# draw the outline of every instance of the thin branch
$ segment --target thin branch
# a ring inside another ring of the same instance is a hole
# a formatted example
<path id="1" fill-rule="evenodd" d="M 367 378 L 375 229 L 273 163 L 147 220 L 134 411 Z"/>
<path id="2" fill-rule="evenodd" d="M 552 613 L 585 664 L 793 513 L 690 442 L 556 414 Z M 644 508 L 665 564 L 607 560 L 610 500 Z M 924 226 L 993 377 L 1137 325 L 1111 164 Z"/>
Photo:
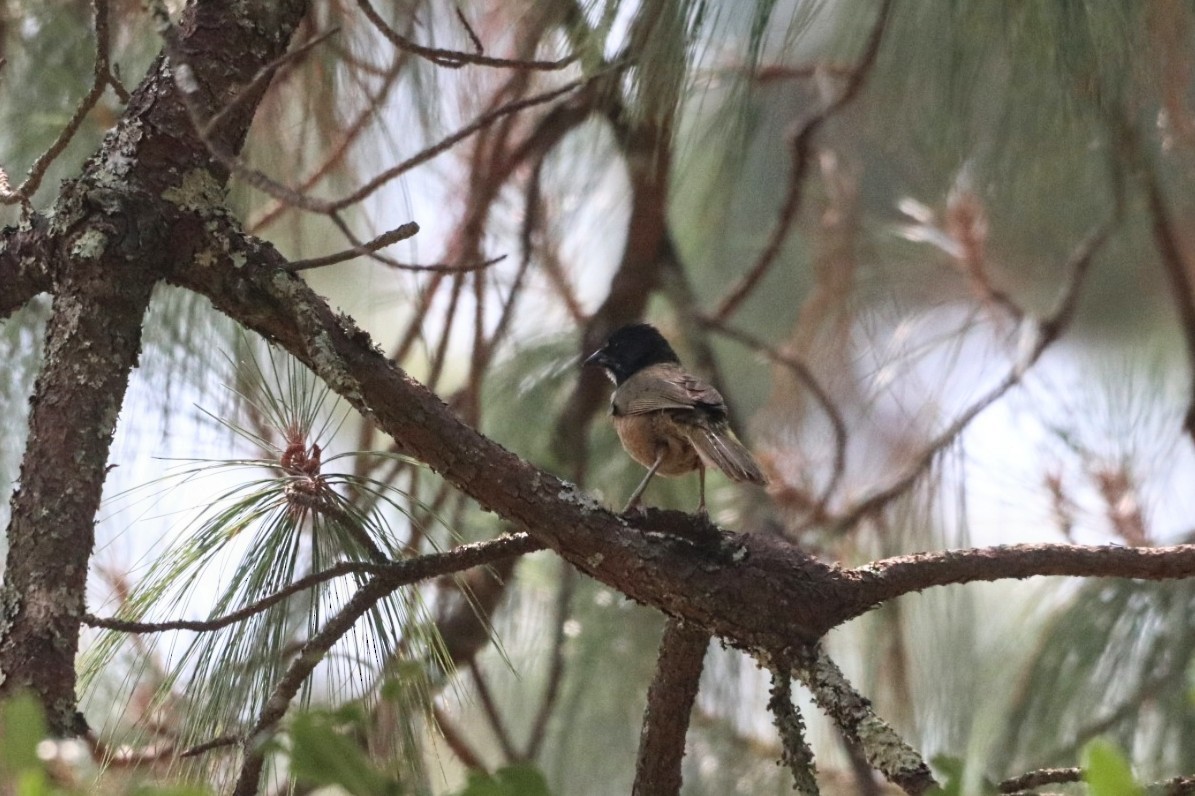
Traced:
<path id="1" fill-rule="evenodd" d="M 674 796 L 680 792 L 682 781 L 681 765 L 685 748 L 685 739 L 692 709 L 697 693 L 705 655 L 711 638 L 710 633 L 670 617 L 665 625 L 654 677 L 648 692 L 636 764 L 636 773 L 632 792 L 634 796 Z"/>
<path id="2" fill-rule="evenodd" d="M 571 612 L 572 600 L 578 578 L 575 570 L 564 563 L 557 593 L 553 620 L 552 651 L 544 692 L 530 731 L 523 758 L 527 760 L 536 760 L 547 734 L 547 726 L 560 691 L 566 664 L 565 645 L 567 640 L 566 625 Z"/>
<path id="3" fill-rule="evenodd" d="M 1032 368 L 1048 348 L 1060 338 L 1072 319 L 1085 279 L 1095 255 L 1119 222 L 1121 215 L 1120 191 L 1116 191 L 1117 201 L 1114 212 L 1105 220 L 1096 226 L 1071 254 L 1066 267 L 1068 274 L 1052 311 L 1036 324 L 1030 317 L 1021 322 L 1022 353 L 1003 378 L 957 417 L 951 424 L 932 439 L 890 484 L 875 491 L 858 502 L 836 521 L 835 528 L 844 533 L 865 517 L 877 511 L 910 488 L 931 465 L 940 452 L 954 442 L 976 417 L 1021 382 L 1028 370 Z"/>
<path id="4" fill-rule="evenodd" d="M 121 749 L 113 750 L 89 731 L 84 737 L 94 759 L 105 766 L 127 768 L 133 768 L 160 761 L 195 757 L 213 750 L 238 745 L 242 739 L 235 735 L 225 735 L 179 750 L 173 743 L 139 749 Z"/>
<path id="5" fill-rule="evenodd" d="M 207 620 L 177 620 L 153 623 L 131 621 L 85 614 L 82 621 L 90 626 L 131 633 L 152 633 L 176 630 L 207 632 L 218 630 L 262 612 L 295 594 L 329 580 L 351 574 L 370 574 L 394 581 L 397 587 L 460 571 L 497 560 L 542 549 L 542 545 L 525 533 L 517 533 L 491 540 L 461 546 L 442 553 L 434 553 L 403 561 L 383 564 L 371 562 L 343 562 L 304 577 L 257 601 L 225 616 Z"/>
<path id="6" fill-rule="evenodd" d="M 39 187 L 49 167 L 66 148 L 108 85 L 118 86 L 110 71 L 109 52 L 108 0 L 92 0 L 96 37 L 92 86 L 80 101 L 71 117 L 45 152 L 34 161 L 24 181 L 14 190 L 0 190 L 0 204 L 27 204 Z"/>
<path id="7" fill-rule="evenodd" d="M 514 315 L 514 309 L 520 299 L 532 259 L 532 236 L 540 222 L 541 200 L 540 193 L 542 170 L 546 159 L 542 157 L 536 161 L 530 176 L 525 196 L 523 220 L 520 233 L 521 259 L 509 291 L 500 308 L 498 320 L 491 335 L 487 339 L 484 334 L 484 323 L 479 315 L 475 322 L 475 340 L 472 353 L 466 395 L 469 405 L 469 419 L 476 424 L 480 423 L 480 398 L 484 379 L 495 352 L 507 333 Z M 476 310 L 479 314 L 484 303 L 484 296 L 476 295 Z M 478 284 L 476 289 L 480 291 L 482 286 Z"/>
<path id="8" fill-rule="evenodd" d="M 343 160 L 350 147 L 359 137 L 369 121 L 374 118 L 382 104 L 396 83 L 405 59 L 400 58 L 382 74 L 382 84 L 372 95 L 350 124 L 343 128 L 340 139 L 320 165 L 311 172 L 299 185 L 299 192 L 305 192 L 311 189 L 339 163 Z M 246 223 L 247 230 L 252 233 L 257 233 L 277 219 L 290 205 L 275 198 L 273 203 L 256 218 Z M 346 60 L 350 57 L 345 53 Z"/>
<path id="9" fill-rule="evenodd" d="M 998 793 L 1009 794 L 1032 789 L 1045 785 L 1082 782 L 1082 769 L 1075 767 L 1069 768 L 1050 768 L 1035 770 L 1019 776 L 1003 780 L 997 786 Z"/>
<path id="10" fill-rule="evenodd" d="M 289 271 L 299 271 L 322 267 L 345 261 L 363 255 L 368 255 L 397 242 L 411 238 L 420 231 L 419 225 L 414 222 L 407 222 L 368 241 L 354 246 L 347 250 L 320 257 L 294 261 L 289 265 Z M 415 270 L 436 270 L 437 266 L 411 266 Z"/>
<path id="11" fill-rule="evenodd" d="M 128 103 L 131 95 L 115 73 L 111 63 L 110 46 L 109 16 L 107 5 L 107 0 L 93 0 L 96 37 L 96 55 L 95 74 L 103 79 L 113 90 L 122 103 Z"/>
<path id="12" fill-rule="evenodd" d="M 879 560 L 845 572 L 846 577 L 859 588 L 857 598 L 867 604 L 859 606 L 857 615 L 885 601 L 913 592 L 937 586 L 1043 576 L 1136 578 L 1148 580 L 1182 579 L 1195 576 L 1195 544 L 1160 547 L 1089 546 L 1065 544 L 1023 544 L 921 553 Z"/>
<path id="13" fill-rule="evenodd" d="M 859 63 L 850 73 L 840 94 L 803 123 L 790 140 L 790 166 L 784 199 L 775 225 L 763 250 L 752 268 L 739 279 L 709 315 L 714 320 L 724 322 L 731 316 L 756 287 L 777 260 L 799 212 L 815 136 L 825 122 L 855 99 L 861 90 L 876 61 L 892 5 L 892 0 L 885 0 L 879 10 Z"/>
<path id="14" fill-rule="evenodd" d="M 484 47 L 480 38 L 468 20 L 458 4 L 454 9 L 456 17 L 461 24 L 474 47 L 477 54 L 484 55 Z"/>
<path id="15" fill-rule="evenodd" d="M 429 161 L 458 143 L 504 118 L 529 108 L 544 104 L 572 92 L 586 85 L 592 78 L 575 80 L 557 88 L 506 103 L 478 117 L 471 123 L 433 145 L 379 174 L 356 191 L 341 199 L 329 202 L 312 201 L 313 208 L 318 212 L 335 212 L 359 202 L 393 179 L 423 163 Z"/>
<path id="16" fill-rule="evenodd" d="M 224 735 L 190 747 L 179 752 L 178 757 L 184 758 L 194 757 L 212 750 L 238 744 L 241 740 L 238 736 L 232 735 Z"/>
<path id="17" fill-rule="evenodd" d="M 812 513 L 816 516 L 823 515 L 828 502 L 841 480 L 845 471 L 848 431 L 845 421 L 834 402 L 805 362 L 798 358 L 776 349 L 757 337 L 712 318 L 704 318 L 703 322 L 710 328 L 764 356 L 773 362 L 787 367 L 809 391 L 831 424 L 834 438 L 834 452 L 830 475 L 822 490 Z"/>
<path id="18" fill-rule="evenodd" d="M 1192 380 L 1188 407 L 1184 417 L 1183 428 L 1195 442 L 1195 288 L 1192 284 L 1191 271 L 1172 220 L 1167 210 L 1165 197 L 1156 172 L 1152 165 L 1147 165 L 1143 170 L 1149 209 L 1152 219 L 1152 231 L 1163 269 L 1170 284 L 1172 300 L 1175 306 L 1186 346 L 1187 358 Z"/>
<path id="19" fill-rule="evenodd" d="M 886 723 L 876 715 L 869 701 L 854 688 L 835 664 L 817 644 L 801 652 L 799 660 L 793 665 L 793 675 L 809 689 L 815 702 L 835 723 L 850 742 L 857 744 L 869 763 L 907 793 L 916 796 L 937 786 L 928 767 L 917 752 L 911 747 Z"/>
<path id="20" fill-rule="evenodd" d="M 799 711 L 792 701 L 791 676 L 788 671 L 773 671 L 771 694 L 768 704 L 782 744 L 782 762 L 788 766 L 793 777 L 795 789 L 800 796 L 816 796 L 820 793 L 815 774 L 814 756 L 806 738 L 805 723 Z"/>
<path id="21" fill-rule="evenodd" d="M 481 671 L 476 662 L 476 658 L 472 657 L 469 661 L 469 667 L 483 711 L 492 730 L 507 761 L 512 763 L 518 760 L 518 755 L 511 736 L 502 718 L 499 708 L 490 691 L 487 683 Z"/>
<path id="22" fill-rule="evenodd" d="M 483 66 L 536 71 L 557 71 L 578 60 L 576 55 L 550 61 L 510 59 L 490 57 L 481 53 L 481 43 L 458 10 L 458 17 L 464 24 L 475 46 L 480 51 L 476 54 L 453 50 L 422 46 L 401 35 L 386 23 L 367 0 L 357 0 L 358 5 L 365 16 L 383 36 L 395 46 L 402 50 L 426 59 L 439 66 L 447 68 L 459 68 L 467 64 Z"/>
<path id="23" fill-rule="evenodd" d="M 466 768 L 476 771 L 485 771 L 486 768 L 478 753 L 473 749 L 456 728 L 454 724 L 438 705 L 433 705 L 433 716 L 442 737 L 452 751 Z"/>
<path id="24" fill-rule="evenodd" d="M 321 630 L 304 643 L 268 698 L 248 737 L 250 742 L 233 792 L 235 796 L 256 796 L 266 752 L 263 742 L 286 713 L 291 702 L 307 678 L 336 642 L 352 629 L 357 620 L 398 587 L 383 575 L 377 575 L 356 592 L 340 611 L 329 620 Z"/>

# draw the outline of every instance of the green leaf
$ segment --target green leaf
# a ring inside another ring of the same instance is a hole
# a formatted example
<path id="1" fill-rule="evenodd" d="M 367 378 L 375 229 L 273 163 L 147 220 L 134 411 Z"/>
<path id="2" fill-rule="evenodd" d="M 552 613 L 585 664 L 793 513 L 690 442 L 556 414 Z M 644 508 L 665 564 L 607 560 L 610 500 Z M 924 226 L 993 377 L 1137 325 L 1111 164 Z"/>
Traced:
<path id="1" fill-rule="evenodd" d="M 338 785 L 355 796 L 384 796 L 394 790 L 392 782 L 380 772 L 357 744 L 334 726 L 334 717 L 318 713 L 299 714 L 290 729 L 291 745 L 291 770 L 296 777 L 320 785 Z"/>
<path id="2" fill-rule="evenodd" d="M 29 769 L 22 772 L 19 776 L 16 791 L 17 796 L 48 796 L 51 792 L 47 776 L 43 769 Z"/>
<path id="3" fill-rule="evenodd" d="M 1135 782 L 1128 760 L 1116 745 L 1104 738 L 1100 738 L 1092 741 L 1085 746 L 1082 752 L 1082 766 L 1084 773 L 1084 780 L 1088 783 L 1091 796 L 1139 796 L 1143 791 Z"/>
<path id="4" fill-rule="evenodd" d="M 938 774 L 942 784 L 938 791 L 934 791 L 941 796 L 959 796 L 962 792 L 963 776 L 965 767 L 961 758 L 944 755 L 938 755 L 932 759 L 931 763 Z"/>
<path id="5" fill-rule="evenodd" d="M 506 767 L 498 770 L 492 775 L 476 772 L 470 774 L 467 786 L 456 796 L 550 796 L 546 781 L 542 774 L 533 765 L 521 764 Z"/>
<path id="6" fill-rule="evenodd" d="M 0 764 L 7 779 L 12 779 L 30 770 L 41 770 L 41 764 L 37 754 L 37 745 L 48 736 L 48 731 L 40 703 L 31 694 L 21 693 L 4 702 L 0 718 L 3 740 L 0 744 Z"/>

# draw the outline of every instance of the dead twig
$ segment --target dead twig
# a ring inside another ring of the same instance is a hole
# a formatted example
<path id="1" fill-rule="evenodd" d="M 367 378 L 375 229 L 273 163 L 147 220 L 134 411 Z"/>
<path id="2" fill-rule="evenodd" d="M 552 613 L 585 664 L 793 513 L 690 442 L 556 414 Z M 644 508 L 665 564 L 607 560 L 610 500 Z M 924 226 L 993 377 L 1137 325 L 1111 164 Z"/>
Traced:
<path id="1" fill-rule="evenodd" d="M 388 25 L 367 0 L 357 0 L 359 8 L 366 17 L 383 36 L 395 46 L 402 50 L 426 59 L 439 66 L 447 68 L 459 68 L 469 64 L 483 66 L 535 71 L 554 71 L 562 69 L 577 60 L 577 55 L 550 61 L 499 58 L 483 55 L 480 41 L 458 9 L 457 16 L 461 20 L 478 52 L 472 53 L 419 45 L 399 33 Z"/>
<path id="2" fill-rule="evenodd" d="M 451 273 L 484 270 L 506 259 L 506 254 L 477 263 L 467 264 L 411 264 L 399 262 L 387 257 L 383 258 L 375 256 L 378 250 L 411 237 L 419 231 L 419 226 L 414 222 L 408 222 L 373 239 L 342 251 L 320 257 L 294 261 L 290 263 L 289 269 L 294 272 L 323 267 L 353 259 L 359 256 L 369 256 L 392 268 L 415 272 Z"/>
<path id="3" fill-rule="evenodd" d="M 565 565 L 561 567 L 561 578 L 558 588 L 553 620 L 552 649 L 546 685 L 528 737 L 523 759 L 536 760 L 547 734 L 547 726 L 558 697 L 566 666 L 564 650 L 566 641 L 566 624 L 570 615 L 573 597 L 579 575 L 570 567 Z"/>
<path id="4" fill-rule="evenodd" d="M 1021 353 L 1004 377 L 956 418 L 953 422 L 931 440 L 889 485 L 876 490 L 846 511 L 835 523 L 836 531 L 843 532 L 850 530 L 862 518 L 875 512 L 910 488 L 930 466 L 939 452 L 951 444 L 979 414 L 998 400 L 1019 383 L 1047 349 L 1060 338 L 1072 319 L 1085 279 L 1095 256 L 1121 218 L 1121 192 L 1118 188 L 1115 192 L 1116 206 L 1110 217 L 1098 224 L 1073 251 L 1066 266 L 1067 275 L 1053 311 L 1036 323 L 1028 317 L 1021 323 Z"/>
<path id="5" fill-rule="evenodd" d="M 892 4 L 891 0 L 885 0 L 881 6 L 858 65 L 851 72 L 840 94 L 802 123 L 790 139 L 790 167 L 785 196 L 775 225 L 757 261 L 732 287 L 709 315 L 713 319 L 721 322 L 726 321 L 752 292 L 776 261 L 796 219 L 803 196 L 806 175 L 808 171 L 814 138 L 824 123 L 853 100 L 860 92 L 875 62 L 880 47 Z"/>
<path id="6" fill-rule="evenodd" d="M 1183 429 L 1195 443 L 1195 288 L 1192 284 L 1188 262 L 1167 209 L 1164 194 L 1155 170 L 1147 164 L 1142 170 L 1152 224 L 1153 237 L 1160 257 L 1162 268 L 1171 286 L 1171 298 L 1174 303 L 1185 342 L 1192 381 L 1188 408 L 1184 416 Z"/>
<path id="7" fill-rule="evenodd" d="M 830 475 L 822 489 L 813 512 L 814 516 L 823 514 L 827 503 L 839 484 L 845 472 L 848 435 L 846 423 L 834 402 L 805 362 L 798 358 L 776 349 L 757 337 L 711 318 L 703 318 L 703 322 L 711 329 L 761 354 L 773 362 L 788 368 L 809 391 L 831 424 L 834 440 L 834 452 Z"/>
<path id="8" fill-rule="evenodd" d="M 109 12 L 107 0 L 92 0 L 96 38 L 92 86 L 80 101 L 72 115 L 51 144 L 33 163 L 25 179 L 15 190 L 0 185 L 0 204 L 10 205 L 20 203 L 27 208 L 50 166 L 66 148 L 102 95 L 106 87 L 111 85 L 124 102 L 128 100 L 128 94 L 112 74 L 109 58 Z"/>

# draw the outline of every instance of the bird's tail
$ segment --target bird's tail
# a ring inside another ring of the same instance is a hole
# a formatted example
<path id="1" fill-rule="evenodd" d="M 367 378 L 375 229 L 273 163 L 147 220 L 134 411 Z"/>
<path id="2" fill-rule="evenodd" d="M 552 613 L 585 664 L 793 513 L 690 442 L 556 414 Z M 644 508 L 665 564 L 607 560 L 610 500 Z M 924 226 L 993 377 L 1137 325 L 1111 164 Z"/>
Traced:
<path id="1" fill-rule="evenodd" d="M 714 465 L 734 481 L 766 484 L 766 479 L 759 465 L 751 454 L 734 436 L 728 428 L 692 427 L 689 437 L 692 443 L 707 466 Z"/>

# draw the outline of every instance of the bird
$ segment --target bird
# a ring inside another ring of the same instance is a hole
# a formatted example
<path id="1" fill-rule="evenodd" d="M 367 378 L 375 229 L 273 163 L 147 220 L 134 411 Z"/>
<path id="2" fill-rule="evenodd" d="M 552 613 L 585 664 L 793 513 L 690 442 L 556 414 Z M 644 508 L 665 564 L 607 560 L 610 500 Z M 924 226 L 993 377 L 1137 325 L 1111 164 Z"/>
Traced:
<path id="1" fill-rule="evenodd" d="M 716 467 L 734 481 L 764 485 L 767 481 L 758 463 L 731 431 L 724 398 L 712 385 L 686 371 L 670 344 L 654 326 L 642 322 L 617 329 L 602 347 L 587 358 L 583 364 L 601 366 L 615 385 L 610 408 L 613 424 L 624 449 L 637 462 L 649 470 L 628 501 L 624 513 L 635 507 L 653 475 L 676 476 L 699 472 L 699 512 L 705 515 L 705 468 Z"/>

